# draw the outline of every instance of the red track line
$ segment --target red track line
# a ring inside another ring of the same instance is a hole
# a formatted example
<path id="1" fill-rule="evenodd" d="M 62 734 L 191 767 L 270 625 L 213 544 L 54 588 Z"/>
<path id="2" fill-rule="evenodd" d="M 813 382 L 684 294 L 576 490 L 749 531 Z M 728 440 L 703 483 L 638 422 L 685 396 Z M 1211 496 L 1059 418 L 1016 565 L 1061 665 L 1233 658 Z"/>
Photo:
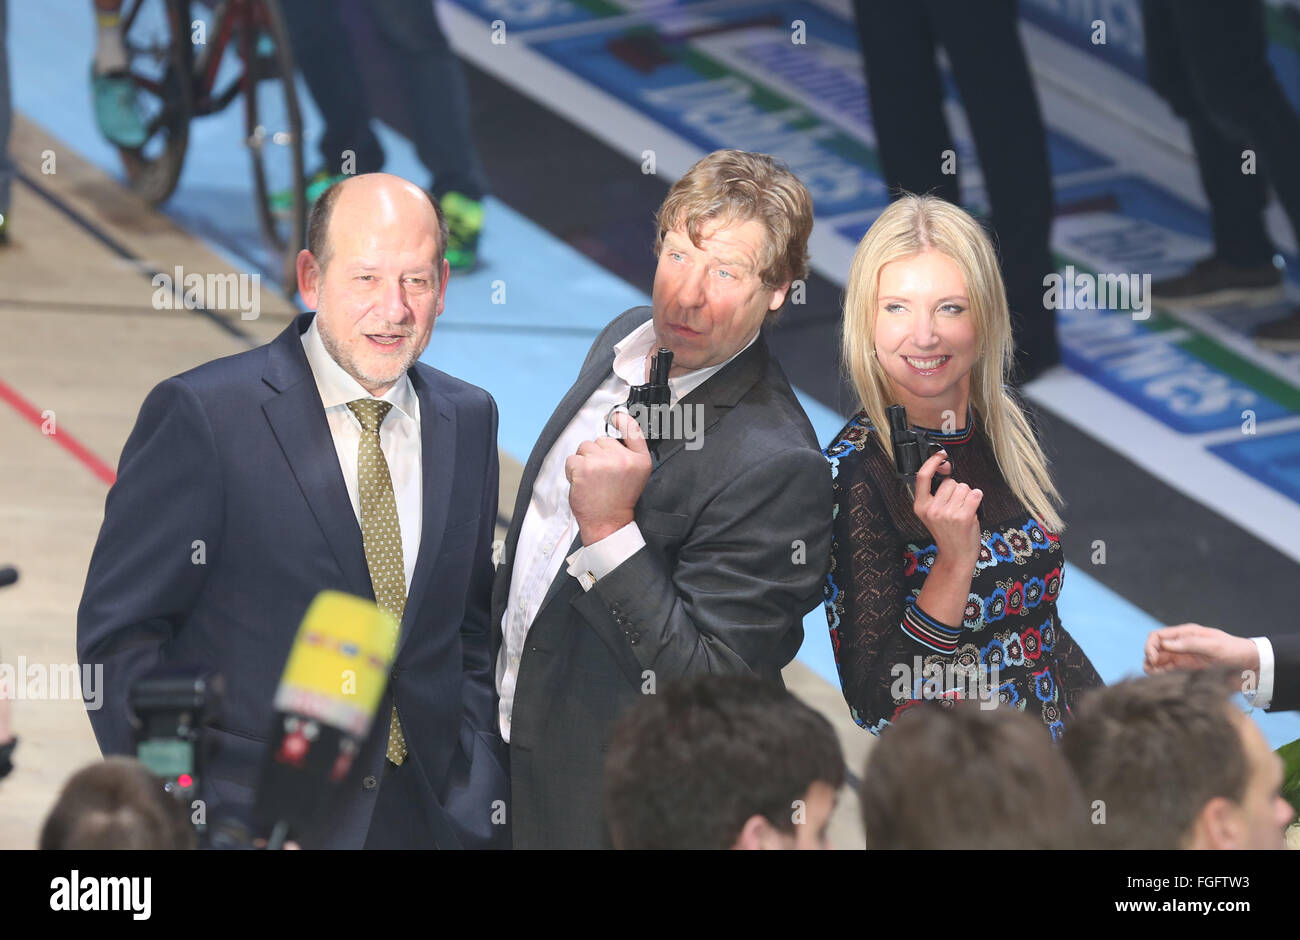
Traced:
<path id="1" fill-rule="evenodd" d="M 57 443 L 70 453 L 104 482 L 111 486 L 116 480 L 115 472 L 69 433 L 60 429 L 56 427 L 55 433 L 42 435 Z M 0 398 L 7 402 L 38 429 L 42 429 L 44 422 L 41 412 L 4 381 L 0 379 Z"/>

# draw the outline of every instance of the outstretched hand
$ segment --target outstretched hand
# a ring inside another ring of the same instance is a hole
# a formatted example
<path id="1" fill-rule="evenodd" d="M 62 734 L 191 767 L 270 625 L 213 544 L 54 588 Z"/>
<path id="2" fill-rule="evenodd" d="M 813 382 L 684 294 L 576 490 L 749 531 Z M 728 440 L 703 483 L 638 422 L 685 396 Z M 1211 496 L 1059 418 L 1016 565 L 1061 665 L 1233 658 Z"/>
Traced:
<path id="1" fill-rule="evenodd" d="M 1149 675 L 1177 669 L 1198 669 L 1218 664 L 1231 665 L 1243 670 L 1259 671 L 1258 649 L 1252 640 L 1230 634 L 1224 631 L 1192 623 L 1187 623 L 1153 630 L 1146 640 L 1143 669 Z"/>

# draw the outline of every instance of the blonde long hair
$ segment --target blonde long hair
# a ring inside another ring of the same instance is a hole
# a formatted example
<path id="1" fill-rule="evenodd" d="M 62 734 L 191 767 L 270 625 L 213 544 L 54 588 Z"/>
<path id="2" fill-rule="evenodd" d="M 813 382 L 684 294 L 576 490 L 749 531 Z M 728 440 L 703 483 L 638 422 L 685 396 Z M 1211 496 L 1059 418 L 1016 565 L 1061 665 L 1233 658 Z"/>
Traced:
<path id="1" fill-rule="evenodd" d="M 1000 470 L 1013 494 L 1053 533 L 1065 528 L 1059 510 L 1062 500 L 1051 478 L 1046 459 L 1020 406 L 1004 387 L 1014 359 L 1009 309 L 997 260 L 990 238 L 978 222 L 963 210 L 936 196 L 905 194 L 886 208 L 859 243 L 852 261 L 846 293 L 842 340 L 842 360 L 862 406 L 875 429 L 888 428 L 885 409 L 896 400 L 892 384 L 874 356 L 879 274 L 884 265 L 933 248 L 953 260 L 965 280 L 976 337 L 976 357 L 971 372 L 970 405 L 984 426 Z M 875 435 L 888 455 L 893 456 L 888 432 Z"/>

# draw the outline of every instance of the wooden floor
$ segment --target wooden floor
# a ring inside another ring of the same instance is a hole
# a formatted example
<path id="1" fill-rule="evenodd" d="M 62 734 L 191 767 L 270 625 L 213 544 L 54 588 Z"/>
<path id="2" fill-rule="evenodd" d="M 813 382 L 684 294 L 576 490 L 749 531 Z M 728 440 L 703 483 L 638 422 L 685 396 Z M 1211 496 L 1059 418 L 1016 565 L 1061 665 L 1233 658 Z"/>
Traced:
<path id="1" fill-rule="evenodd" d="M 186 272 L 237 273 L 227 262 L 78 157 L 75 151 L 18 116 L 10 146 L 22 177 L 14 191 L 12 243 L 0 251 L 0 505 L 0 563 L 19 567 L 20 582 L 0 591 L 0 662 L 45 671 L 76 666 L 75 614 L 108 489 L 103 473 L 113 470 L 145 394 L 160 380 L 201 363 L 269 340 L 282 330 L 296 310 L 269 287 L 261 291 L 259 317 L 244 321 L 237 310 L 206 316 L 189 310 L 155 310 L 151 274 L 181 265 Z M 43 820 L 67 777 L 100 756 L 80 697 L 13 700 L 11 721 L 20 740 L 13 773 L 0 785 L 0 848 L 34 848 Z M 850 769 L 859 774 L 872 738 L 850 722 L 840 693 L 796 661 L 785 671 L 788 686 L 830 719 L 839 733 Z M 856 800 L 846 785 L 831 825 L 832 843 L 840 849 L 863 844 Z M 516 460 L 502 453 L 501 508 L 509 513 L 522 467 Z M 221 328 L 222 318 L 249 335 L 246 339 Z M 55 173 L 42 173 L 48 152 L 55 154 Z"/>

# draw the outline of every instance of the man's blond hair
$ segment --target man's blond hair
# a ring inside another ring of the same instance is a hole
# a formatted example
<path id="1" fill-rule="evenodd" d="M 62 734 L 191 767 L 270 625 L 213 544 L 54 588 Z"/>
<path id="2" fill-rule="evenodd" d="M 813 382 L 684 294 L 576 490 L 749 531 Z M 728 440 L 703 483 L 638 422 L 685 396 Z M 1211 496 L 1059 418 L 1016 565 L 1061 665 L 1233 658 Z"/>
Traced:
<path id="1" fill-rule="evenodd" d="M 813 203 L 807 188 L 782 162 L 766 154 L 732 150 L 717 150 L 697 162 L 674 184 L 657 214 L 656 256 L 661 252 L 664 235 L 683 225 L 693 245 L 701 246 L 701 229 L 714 221 L 726 226 L 753 220 L 761 224 L 767 234 L 759 254 L 759 276 L 765 288 L 773 291 L 808 276 L 807 242 L 813 226 Z"/>

